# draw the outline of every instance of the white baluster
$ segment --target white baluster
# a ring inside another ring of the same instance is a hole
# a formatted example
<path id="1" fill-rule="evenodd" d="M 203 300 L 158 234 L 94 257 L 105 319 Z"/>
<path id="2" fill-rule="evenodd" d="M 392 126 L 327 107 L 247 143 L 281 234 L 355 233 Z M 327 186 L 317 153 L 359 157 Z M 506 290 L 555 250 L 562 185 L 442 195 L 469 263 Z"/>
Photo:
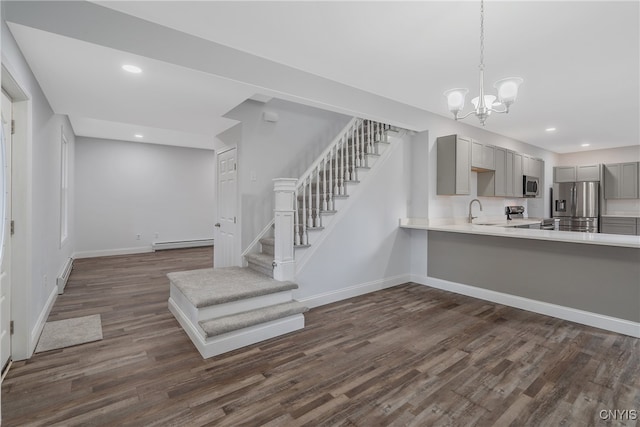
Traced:
<path id="1" fill-rule="evenodd" d="M 306 201 L 306 186 L 303 181 L 302 188 L 302 228 L 300 232 L 301 232 L 302 236 L 302 244 L 306 244 L 308 243 L 306 235 L 307 224 Z"/>
<path id="2" fill-rule="evenodd" d="M 345 183 L 346 169 L 347 165 L 345 160 L 346 154 L 346 150 L 345 141 L 348 139 L 345 135 L 341 140 L 340 162 L 341 162 L 340 174 L 341 180 L 341 190 L 340 194 L 345 196 L 346 192 Z"/>
<path id="3" fill-rule="evenodd" d="M 367 142 L 368 149 L 368 153 L 373 153 L 372 134 L 372 123 L 369 119 L 368 123 Z M 369 166 L 368 163 L 368 156 L 367 159 L 367 166 Z"/>
<path id="4" fill-rule="evenodd" d="M 294 196 L 294 245 L 300 245 L 300 234 L 299 221 L 298 198 L 298 190 L 296 189 Z"/>
<path id="5" fill-rule="evenodd" d="M 362 146 L 361 153 L 361 166 L 365 167 L 366 165 L 366 152 L 365 127 L 366 126 L 364 121 L 362 121 L 360 126 L 361 130 L 361 148 Z"/>
<path id="6" fill-rule="evenodd" d="M 359 122 L 360 121 L 356 122 L 356 141 L 355 139 L 356 147 L 356 166 L 358 167 L 362 166 L 360 157 L 361 155 L 361 134 L 362 130 Z"/>
<path id="7" fill-rule="evenodd" d="M 316 168 L 316 199 L 315 220 L 314 225 L 315 227 L 319 227 L 321 226 L 320 219 L 320 211 L 321 207 L 320 196 L 321 191 L 320 184 L 320 166 L 319 164 Z"/>
<path id="8" fill-rule="evenodd" d="M 309 195 L 307 199 L 308 211 L 307 213 L 308 217 L 307 219 L 308 227 L 313 227 L 312 205 L 313 195 L 311 178 L 311 174 L 307 179 L 309 187 Z"/>
<path id="9" fill-rule="evenodd" d="M 322 199 L 322 210 L 324 211 L 328 210 L 327 203 L 327 198 L 329 194 L 329 178 L 327 175 L 327 159 L 329 158 L 330 154 L 330 152 L 327 157 L 324 158 L 322 162 L 323 166 L 323 187 L 324 191 Z"/>
<path id="10" fill-rule="evenodd" d="M 334 155 L 336 148 L 335 146 L 334 148 L 330 150 L 329 159 L 329 184 L 328 201 L 327 210 L 335 210 L 334 205 L 334 200 L 333 196 L 334 188 L 333 164 L 335 157 Z M 325 171 L 326 169 L 326 163 L 325 165 Z"/>
<path id="11" fill-rule="evenodd" d="M 357 131 L 356 133 L 356 128 L 352 128 L 350 141 L 351 139 L 351 155 L 349 160 L 350 170 L 350 180 L 354 181 L 356 179 L 355 176 L 355 171 L 356 163 L 355 165 L 356 151 L 356 137 Z"/>

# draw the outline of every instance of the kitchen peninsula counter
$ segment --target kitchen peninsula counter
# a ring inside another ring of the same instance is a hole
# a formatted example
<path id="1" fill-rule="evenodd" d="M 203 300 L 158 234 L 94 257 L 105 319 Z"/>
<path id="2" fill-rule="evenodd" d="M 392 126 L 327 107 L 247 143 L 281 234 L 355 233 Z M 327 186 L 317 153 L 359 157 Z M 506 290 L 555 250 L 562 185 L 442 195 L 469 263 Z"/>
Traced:
<path id="1" fill-rule="evenodd" d="M 533 224 L 540 221 L 539 219 L 514 219 L 510 221 L 502 220 L 485 220 L 482 225 L 456 222 L 452 220 L 431 220 L 424 218 L 405 218 L 400 220 L 400 228 L 482 235 L 512 238 L 528 239 L 572 243 L 622 247 L 626 247 L 640 249 L 640 236 L 632 236 L 595 233 L 586 233 L 566 231 L 531 229 L 514 228 L 519 225 Z"/>
<path id="2" fill-rule="evenodd" d="M 423 242 L 427 263 L 424 284 L 529 310 L 633 336 L 640 337 L 640 237 L 619 235 L 543 230 L 463 223 L 464 218 L 457 222 L 411 218 L 400 220 L 400 227 L 408 232 L 417 233 L 424 229 L 426 239 L 416 236 L 416 242 Z M 483 223 L 491 222 L 480 218 Z"/>

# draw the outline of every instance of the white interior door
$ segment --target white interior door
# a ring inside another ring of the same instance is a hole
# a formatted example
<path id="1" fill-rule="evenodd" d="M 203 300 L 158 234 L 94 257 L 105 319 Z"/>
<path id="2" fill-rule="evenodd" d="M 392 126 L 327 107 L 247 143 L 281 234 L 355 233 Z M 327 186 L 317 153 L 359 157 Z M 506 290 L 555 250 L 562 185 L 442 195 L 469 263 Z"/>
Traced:
<path id="1" fill-rule="evenodd" d="M 218 217 L 216 225 L 216 232 L 214 248 L 214 268 L 233 266 L 236 265 L 235 259 L 236 255 L 235 251 L 235 247 L 237 220 L 237 169 L 236 156 L 237 150 L 234 148 L 218 154 L 217 180 L 218 178 L 217 205 Z"/>
<path id="2" fill-rule="evenodd" d="M 2 91 L 1 115 L 2 119 L 2 135 L 0 147 L 0 166 L 1 170 L 0 177 L 0 252 L 0 369 L 5 369 L 11 356 L 11 335 L 10 331 L 11 313 L 10 309 L 11 305 L 11 226 L 11 141 L 12 102 Z"/>

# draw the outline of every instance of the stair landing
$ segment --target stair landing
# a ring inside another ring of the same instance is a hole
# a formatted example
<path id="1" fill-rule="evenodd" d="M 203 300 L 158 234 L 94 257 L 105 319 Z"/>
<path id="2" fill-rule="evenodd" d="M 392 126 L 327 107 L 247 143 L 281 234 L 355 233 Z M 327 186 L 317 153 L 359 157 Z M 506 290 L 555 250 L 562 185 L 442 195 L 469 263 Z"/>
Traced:
<path id="1" fill-rule="evenodd" d="M 176 286 L 195 307 L 200 308 L 270 294 L 277 292 L 293 290 L 299 288 L 294 282 L 278 281 L 250 269 L 241 267 L 227 267 L 215 269 L 212 268 L 172 273 L 166 274 L 172 285 Z"/>

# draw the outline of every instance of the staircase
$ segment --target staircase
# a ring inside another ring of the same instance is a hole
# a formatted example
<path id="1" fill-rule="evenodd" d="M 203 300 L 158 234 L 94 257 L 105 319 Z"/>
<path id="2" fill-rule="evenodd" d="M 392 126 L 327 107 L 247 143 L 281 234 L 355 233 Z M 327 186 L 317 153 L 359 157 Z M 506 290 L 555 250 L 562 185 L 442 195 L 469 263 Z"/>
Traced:
<path id="1" fill-rule="evenodd" d="M 257 272 L 273 277 L 274 248 L 275 240 L 273 237 L 262 237 L 259 241 L 261 248 L 261 253 L 251 253 L 244 256 L 248 264 L 248 267 Z"/>
<path id="2" fill-rule="evenodd" d="M 244 254 L 248 267 L 232 267 L 169 273 L 170 289 L 169 308 L 203 357 L 207 358 L 264 340 L 304 328 L 304 314 L 309 308 L 293 299 L 293 292 L 299 287 L 294 283 L 296 262 L 309 255 L 308 251 L 321 237 L 323 230 L 347 203 L 348 197 L 382 155 L 389 144 L 389 135 L 396 131 L 388 125 L 354 118 L 299 179 L 281 179 L 282 183 L 275 183 L 276 211 L 274 221 L 268 225 Z"/>
<path id="3" fill-rule="evenodd" d="M 320 239 L 321 234 L 346 203 L 349 196 L 381 157 L 390 144 L 390 135 L 397 134 L 397 130 L 388 125 L 372 121 L 354 118 L 297 181 L 294 197 L 294 213 L 293 236 L 296 262 L 301 261 L 307 254 L 311 246 Z M 273 227 L 267 227 L 257 241 L 260 245 L 260 252 L 252 252 L 250 247 L 244 256 L 250 269 L 273 276 L 273 270 L 278 264 L 274 259 L 274 237 L 266 237 L 272 234 Z"/>

